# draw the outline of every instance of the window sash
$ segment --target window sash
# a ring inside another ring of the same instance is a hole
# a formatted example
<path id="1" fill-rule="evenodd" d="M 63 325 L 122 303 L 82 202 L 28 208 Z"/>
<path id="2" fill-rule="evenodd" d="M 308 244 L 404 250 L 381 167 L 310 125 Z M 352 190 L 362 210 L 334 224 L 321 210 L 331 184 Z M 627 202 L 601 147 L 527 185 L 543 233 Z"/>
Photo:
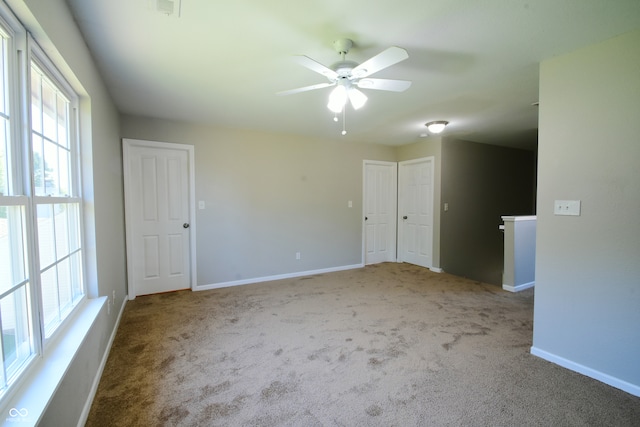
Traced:
<path id="1" fill-rule="evenodd" d="M 10 385 L 37 354 L 36 336 L 34 332 L 32 286 L 30 282 L 28 232 L 28 197 L 0 197 L 0 381 L 0 393 Z"/>
<path id="2" fill-rule="evenodd" d="M 82 239 L 82 200 L 80 196 L 79 147 L 76 128 L 77 98 L 70 87 L 36 43 L 31 41 L 29 69 L 31 94 L 29 103 L 31 108 L 30 145 L 32 165 L 33 210 L 36 222 L 35 229 L 38 253 L 38 279 L 40 324 L 44 346 L 53 337 L 59 327 L 73 310 L 86 296 Z M 52 185 L 47 185 L 49 171 L 54 175 Z M 36 152 L 40 147 L 41 163 L 37 164 Z M 65 235 L 59 230 L 65 227 L 73 234 Z M 66 216 L 61 215 L 61 207 L 67 207 Z M 39 167 L 41 182 L 37 182 L 38 176 L 35 167 Z M 51 171 L 47 167 L 47 158 L 51 163 Z M 48 210 L 49 220 L 45 217 Z"/>

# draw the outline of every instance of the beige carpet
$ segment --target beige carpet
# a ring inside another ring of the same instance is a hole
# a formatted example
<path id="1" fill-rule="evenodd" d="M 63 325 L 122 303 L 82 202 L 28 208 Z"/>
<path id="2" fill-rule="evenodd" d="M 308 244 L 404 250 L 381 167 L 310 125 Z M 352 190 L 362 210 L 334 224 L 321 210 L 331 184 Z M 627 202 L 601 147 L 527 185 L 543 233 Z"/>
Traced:
<path id="1" fill-rule="evenodd" d="M 540 426 L 640 426 L 640 399 L 530 355 L 532 328 L 533 289 L 514 294 L 499 288 L 406 264 L 385 263 L 354 270 L 202 292 L 186 291 L 138 298 L 127 305 L 86 426 Z"/>

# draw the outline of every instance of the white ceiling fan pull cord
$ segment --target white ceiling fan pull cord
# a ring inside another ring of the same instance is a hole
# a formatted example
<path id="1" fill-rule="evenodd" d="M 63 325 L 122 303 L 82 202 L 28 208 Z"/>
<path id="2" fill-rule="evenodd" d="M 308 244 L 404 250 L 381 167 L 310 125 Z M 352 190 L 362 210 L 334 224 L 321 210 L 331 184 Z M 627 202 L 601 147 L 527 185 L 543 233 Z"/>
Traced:
<path id="1" fill-rule="evenodd" d="M 346 130 L 346 104 L 342 111 L 343 113 L 343 127 L 342 134 L 343 136 L 346 135 L 347 131 Z"/>

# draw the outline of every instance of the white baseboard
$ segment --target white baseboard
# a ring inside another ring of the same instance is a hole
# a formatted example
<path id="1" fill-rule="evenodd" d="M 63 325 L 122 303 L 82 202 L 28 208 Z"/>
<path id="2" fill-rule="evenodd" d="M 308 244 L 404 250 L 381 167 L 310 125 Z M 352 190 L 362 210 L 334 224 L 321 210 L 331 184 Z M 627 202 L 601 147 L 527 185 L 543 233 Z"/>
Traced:
<path id="1" fill-rule="evenodd" d="M 438 267 L 433 267 L 429 268 L 430 270 L 431 271 L 437 273 L 442 273 L 445 271 L 442 268 Z"/>
<path id="2" fill-rule="evenodd" d="M 535 286 L 535 281 L 531 281 L 533 282 L 530 282 L 518 285 L 511 285 L 503 284 L 502 287 L 505 290 L 511 292 L 518 292 L 532 287 Z"/>
<path id="3" fill-rule="evenodd" d="M 559 356 L 553 354 L 532 346 L 531 349 L 531 354 L 558 365 L 591 378 L 592 378 L 636 396 L 640 397 L 640 385 L 633 384 L 612 376 L 585 366 Z"/>
<path id="4" fill-rule="evenodd" d="M 269 276 L 260 277 L 248 279 L 231 281 L 198 286 L 192 290 L 197 291 L 208 290 L 235 286 L 279 280 L 291 278 L 321 274 L 340 271 L 360 268 L 364 268 L 364 264 L 355 264 L 351 265 L 334 267 L 323 269 L 305 271 Z"/>
<path id="5" fill-rule="evenodd" d="M 117 332 L 124 309 L 128 300 L 128 296 L 125 296 L 117 317 L 113 330 L 111 334 L 97 372 L 90 390 L 78 423 L 78 427 L 83 427 L 86 423 L 93 402 L 109 355 L 113 343 Z"/>

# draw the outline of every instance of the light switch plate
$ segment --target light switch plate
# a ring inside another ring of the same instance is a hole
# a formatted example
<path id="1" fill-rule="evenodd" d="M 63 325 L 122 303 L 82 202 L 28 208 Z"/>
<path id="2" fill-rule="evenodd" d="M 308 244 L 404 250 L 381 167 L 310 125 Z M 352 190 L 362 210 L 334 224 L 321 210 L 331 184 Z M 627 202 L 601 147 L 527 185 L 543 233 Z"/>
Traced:
<path id="1" fill-rule="evenodd" d="M 198 203 L 198 207 L 200 210 L 205 209 L 205 201 L 199 201 Z"/>
<path id="2" fill-rule="evenodd" d="M 554 215 L 575 216 L 580 216 L 581 204 L 580 200 L 554 200 Z"/>

